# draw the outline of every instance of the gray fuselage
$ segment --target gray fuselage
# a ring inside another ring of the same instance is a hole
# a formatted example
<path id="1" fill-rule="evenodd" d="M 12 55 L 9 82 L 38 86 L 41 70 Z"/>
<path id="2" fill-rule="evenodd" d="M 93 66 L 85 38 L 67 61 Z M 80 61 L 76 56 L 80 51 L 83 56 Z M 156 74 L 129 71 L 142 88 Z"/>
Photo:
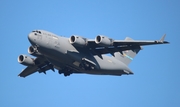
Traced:
<path id="1" fill-rule="evenodd" d="M 40 29 L 41 33 L 31 32 L 28 36 L 28 38 L 32 46 L 36 46 L 37 47 L 39 52 L 50 62 L 54 65 L 56 69 L 61 70 L 63 70 L 63 68 L 69 68 L 74 71 L 78 71 L 80 73 L 96 74 L 111 75 L 118 75 L 127 74 L 127 72 L 132 73 L 128 66 L 119 60 L 112 56 L 104 55 L 101 56 L 92 54 L 91 50 L 85 47 L 76 47 L 70 43 L 69 38 L 58 36 L 52 33 L 45 31 L 41 30 Z M 82 63 L 85 64 L 86 64 L 92 68 L 90 69 L 84 69 L 86 68 L 82 67 Z"/>

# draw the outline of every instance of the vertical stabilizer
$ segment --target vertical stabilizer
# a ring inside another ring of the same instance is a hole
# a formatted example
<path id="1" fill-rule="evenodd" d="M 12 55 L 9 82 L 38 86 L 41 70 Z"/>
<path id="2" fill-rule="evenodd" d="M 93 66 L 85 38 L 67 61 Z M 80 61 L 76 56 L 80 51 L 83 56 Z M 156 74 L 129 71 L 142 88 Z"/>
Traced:
<path id="1" fill-rule="evenodd" d="M 141 46 L 140 49 L 129 50 L 123 51 L 121 52 L 123 53 L 117 52 L 115 52 L 114 55 L 115 58 L 121 61 L 127 65 L 129 64 L 138 53 L 141 49 Z M 126 37 L 125 40 L 134 40 L 128 37 Z"/>

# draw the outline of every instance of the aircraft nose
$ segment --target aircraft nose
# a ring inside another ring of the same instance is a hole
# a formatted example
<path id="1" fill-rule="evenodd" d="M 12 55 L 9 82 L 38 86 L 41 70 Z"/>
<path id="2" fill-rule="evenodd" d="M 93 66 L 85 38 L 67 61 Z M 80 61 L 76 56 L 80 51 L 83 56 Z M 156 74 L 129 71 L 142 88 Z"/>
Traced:
<path id="1" fill-rule="evenodd" d="M 35 41 L 35 38 L 33 33 L 31 33 L 28 35 L 28 39 L 32 45 Z"/>

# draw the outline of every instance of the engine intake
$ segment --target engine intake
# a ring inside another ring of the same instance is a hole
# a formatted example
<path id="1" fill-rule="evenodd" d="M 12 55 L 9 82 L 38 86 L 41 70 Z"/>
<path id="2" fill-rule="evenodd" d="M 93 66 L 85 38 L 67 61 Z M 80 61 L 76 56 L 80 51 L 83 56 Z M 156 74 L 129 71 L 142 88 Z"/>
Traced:
<path id="1" fill-rule="evenodd" d="M 28 66 L 36 65 L 35 64 L 34 59 L 28 56 L 24 55 L 20 55 L 18 58 L 18 62 L 23 65 Z"/>
<path id="2" fill-rule="evenodd" d="M 112 46 L 113 44 L 113 39 L 111 39 L 107 37 L 102 35 L 98 35 L 95 39 L 96 44 L 98 44 L 102 46 Z"/>
<path id="3" fill-rule="evenodd" d="M 37 48 L 36 48 L 32 46 L 31 45 L 28 49 L 28 53 L 31 55 L 36 56 L 40 56 L 42 54 L 38 52 Z"/>
<path id="4" fill-rule="evenodd" d="M 33 54 L 35 53 L 36 49 L 32 46 L 31 45 L 28 49 L 28 53 L 32 55 Z"/>
<path id="5" fill-rule="evenodd" d="M 72 35 L 69 40 L 71 44 L 75 45 L 76 46 L 83 47 L 87 45 L 87 41 L 86 38 L 80 37 L 81 36 Z"/>

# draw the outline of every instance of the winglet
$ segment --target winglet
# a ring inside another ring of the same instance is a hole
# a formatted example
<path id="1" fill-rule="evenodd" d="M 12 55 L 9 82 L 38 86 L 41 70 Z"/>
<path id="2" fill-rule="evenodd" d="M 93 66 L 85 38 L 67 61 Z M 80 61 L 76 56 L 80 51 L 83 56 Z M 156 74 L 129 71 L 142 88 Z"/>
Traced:
<path id="1" fill-rule="evenodd" d="M 164 34 L 160 40 L 160 42 L 162 42 L 163 43 L 166 36 L 166 34 Z"/>

